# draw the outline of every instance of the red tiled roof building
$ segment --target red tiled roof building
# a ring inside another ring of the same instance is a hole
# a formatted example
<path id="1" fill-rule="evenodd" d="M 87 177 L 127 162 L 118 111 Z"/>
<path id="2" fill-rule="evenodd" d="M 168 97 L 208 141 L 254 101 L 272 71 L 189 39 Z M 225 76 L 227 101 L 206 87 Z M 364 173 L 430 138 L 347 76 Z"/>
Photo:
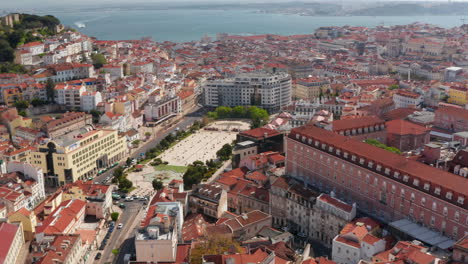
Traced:
<path id="1" fill-rule="evenodd" d="M 338 197 L 346 202 L 356 202 L 359 209 L 374 216 L 385 222 L 390 222 L 407 218 L 438 231 L 453 239 L 460 239 L 467 231 L 468 203 L 466 199 L 468 188 L 467 179 L 459 176 L 418 162 L 362 142 L 356 141 L 344 136 L 312 126 L 303 126 L 292 130 L 286 140 L 286 168 L 287 174 L 321 190 L 327 192 L 334 191 Z"/>

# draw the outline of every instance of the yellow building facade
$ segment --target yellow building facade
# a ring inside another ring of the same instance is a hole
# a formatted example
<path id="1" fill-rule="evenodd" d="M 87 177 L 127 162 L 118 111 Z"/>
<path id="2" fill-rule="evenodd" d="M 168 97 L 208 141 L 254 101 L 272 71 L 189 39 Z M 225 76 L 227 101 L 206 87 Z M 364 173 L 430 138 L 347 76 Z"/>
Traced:
<path id="1" fill-rule="evenodd" d="M 32 241 L 34 238 L 35 232 L 35 228 L 37 224 L 37 221 L 36 216 L 33 211 L 30 211 L 24 208 L 21 209 L 13 213 L 8 216 L 8 222 L 13 223 L 22 223 L 24 235 L 24 239 L 27 241 Z"/>
<path id="2" fill-rule="evenodd" d="M 448 97 L 448 102 L 454 104 L 463 105 L 468 104 L 468 90 L 467 88 L 459 87 L 450 87 L 448 92 L 449 98 Z"/>
<path id="3" fill-rule="evenodd" d="M 70 133 L 56 139 L 46 142 L 38 147 L 38 151 L 31 153 L 31 161 L 33 165 L 41 167 L 45 173 L 46 183 L 59 186 L 79 180 L 86 180 L 95 176 L 100 169 L 105 168 L 123 159 L 127 155 L 128 151 L 125 137 L 120 137 L 117 131 L 104 129 L 100 130 L 89 129 L 89 131 L 83 128 L 78 132 L 74 133 Z"/>

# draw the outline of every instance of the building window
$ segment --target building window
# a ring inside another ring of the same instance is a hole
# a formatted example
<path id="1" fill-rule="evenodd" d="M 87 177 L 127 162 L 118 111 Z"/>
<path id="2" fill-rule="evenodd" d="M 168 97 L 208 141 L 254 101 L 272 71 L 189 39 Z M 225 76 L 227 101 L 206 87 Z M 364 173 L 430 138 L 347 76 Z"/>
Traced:
<path id="1" fill-rule="evenodd" d="M 413 193 L 411 193 L 410 200 L 414 202 L 415 198 L 415 194 Z"/>
<path id="2" fill-rule="evenodd" d="M 368 166 L 370 168 L 374 167 L 373 166 L 373 162 L 371 161 L 369 161 Z"/>
<path id="3" fill-rule="evenodd" d="M 348 153 L 346 152 L 344 152 L 344 156 L 343 154 L 344 158 L 348 158 Z"/>
<path id="4" fill-rule="evenodd" d="M 395 171 L 394 174 L 394 178 L 397 178 L 398 179 L 400 174 L 398 173 L 400 172 Z"/>
<path id="5" fill-rule="evenodd" d="M 360 164 L 364 164 L 365 160 L 362 158 L 360 158 Z"/>
<path id="6" fill-rule="evenodd" d="M 447 192 L 446 197 L 447 199 L 451 200 L 453 195 L 452 192 Z"/>
<path id="7" fill-rule="evenodd" d="M 300 137 L 300 135 L 298 134 L 296 134 L 296 139 L 299 139 Z"/>
<path id="8" fill-rule="evenodd" d="M 312 143 L 312 139 L 308 139 L 308 144 L 311 145 Z"/>
<path id="9" fill-rule="evenodd" d="M 333 151 L 333 147 L 331 145 L 329 148 L 329 152 L 332 152 Z"/>
<path id="10" fill-rule="evenodd" d="M 462 205 L 463 205 L 464 201 L 464 197 L 462 196 L 458 196 L 458 198 L 457 202 Z"/>
<path id="11" fill-rule="evenodd" d="M 425 183 L 424 186 L 424 190 L 429 191 L 430 187 L 430 184 L 429 183 Z"/>
<path id="12" fill-rule="evenodd" d="M 460 216 L 458 211 L 456 211 L 454 217 L 455 221 L 459 222 Z"/>
<path id="13" fill-rule="evenodd" d="M 436 195 L 440 195 L 440 193 L 441 189 L 438 187 L 436 188 L 435 188 L 434 192 Z"/>
<path id="14" fill-rule="evenodd" d="M 432 210 L 435 211 L 437 210 L 437 206 L 436 202 L 433 202 L 432 205 Z"/>
<path id="15" fill-rule="evenodd" d="M 421 199 L 421 205 L 424 206 L 425 206 L 426 200 L 424 197 L 422 198 Z"/>
<path id="16" fill-rule="evenodd" d="M 381 171 L 381 165 L 377 165 L 376 169 L 377 171 Z"/>
<path id="17" fill-rule="evenodd" d="M 315 147 L 318 147 L 319 146 L 319 142 L 317 141 L 315 141 Z"/>
<path id="18" fill-rule="evenodd" d="M 403 181 L 406 182 L 410 181 L 409 180 L 409 176 L 405 175 L 403 177 Z"/>
<path id="19" fill-rule="evenodd" d="M 430 225 L 433 226 L 434 226 L 435 222 L 435 217 L 433 216 L 431 216 Z"/>
<path id="20" fill-rule="evenodd" d="M 336 151 L 337 156 L 338 155 L 339 156 L 341 152 L 338 148 Z"/>
<path id="21" fill-rule="evenodd" d="M 453 237 L 457 237 L 458 233 L 458 228 L 459 227 L 455 226 L 453 228 Z"/>
<path id="22" fill-rule="evenodd" d="M 445 207 L 443 209 L 443 215 L 446 216 L 448 215 L 448 209 L 449 208 Z"/>
<path id="23" fill-rule="evenodd" d="M 400 193 L 401 198 L 404 198 L 405 196 L 405 191 L 403 188 Z"/>

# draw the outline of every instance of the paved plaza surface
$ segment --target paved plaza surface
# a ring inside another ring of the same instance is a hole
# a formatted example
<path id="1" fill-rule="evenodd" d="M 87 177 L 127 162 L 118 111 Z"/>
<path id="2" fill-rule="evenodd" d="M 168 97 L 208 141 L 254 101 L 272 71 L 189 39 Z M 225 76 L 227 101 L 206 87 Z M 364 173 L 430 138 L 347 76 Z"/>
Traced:
<path id="1" fill-rule="evenodd" d="M 151 165 L 151 161 L 144 165 L 141 171 L 134 171 L 128 174 L 127 178 L 134 183 L 135 189 L 129 194 L 141 196 L 153 195 L 154 193 L 152 182 L 155 178 L 160 179 L 166 187 L 170 181 L 175 179 L 182 180 L 187 166 L 197 160 L 204 161 L 211 159 L 216 159 L 216 153 L 225 143 L 232 143 L 235 139 L 238 132 L 248 130 L 250 126 L 249 122 L 239 121 L 218 121 L 210 124 L 204 129 L 200 130 L 181 141 L 158 157 L 164 161 L 168 161 L 169 165 L 162 165 L 155 167 Z"/>
<path id="2" fill-rule="evenodd" d="M 223 145 L 232 143 L 236 138 L 239 131 L 243 131 L 249 129 L 250 124 L 243 121 L 218 121 L 209 125 L 205 128 L 188 137 L 180 142 L 170 149 L 164 152 L 160 157 L 163 161 L 167 161 L 170 165 L 187 166 L 195 161 L 199 160 L 204 162 L 211 159 L 216 159 L 216 153 Z"/>

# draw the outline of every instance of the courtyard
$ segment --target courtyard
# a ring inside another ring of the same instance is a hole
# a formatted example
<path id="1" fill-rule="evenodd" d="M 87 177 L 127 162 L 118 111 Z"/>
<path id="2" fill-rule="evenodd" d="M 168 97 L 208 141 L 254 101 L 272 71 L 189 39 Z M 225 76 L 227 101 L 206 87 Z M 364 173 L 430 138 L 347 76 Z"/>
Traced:
<path id="1" fill-rule="evenodd" d="M 159 156 L 161 160 L 168 163 L 167 165 L 163 164 L 156 166 L 152 166 L 150 161 L 143 165 L 141 171 L 133 171 L 128 174 L 127 178 L 133 182 L 136 189 L 131 193 L 139 196 L 152 195 L 154 192 L 152 184 L 153 179 L 159 179 L 165 186 L 174 179 L 179 180 L 183 180 L 183 175 L 187 169 L 187 166 L 195 161 L 199 160 L 204 162 L 210 159 L 216 159 L 216 153 L 223 145 L 232 143 L 236 138 L 237 133 L 241 131 L 248 130 L 250 126 L 249 122 L 241 121 L 216 121 L 203 128 L 179 142 Z"/>
<path id="2" fill-rule="evenodd" d="M 161 159 L 171 165 L 183 166 L 187 166 L 195 161 L 199 160 L 204 162 L 211 159 L 216 159 L 216 153 L 223 145 L 232 143 L 236 138 L 239 131 L 243 131 L 249 129 L 250 124 L 243 121 L 217 121 L 210 124 L 204 128 L 186 138 L 165 152 L 160 157 Z"/>

